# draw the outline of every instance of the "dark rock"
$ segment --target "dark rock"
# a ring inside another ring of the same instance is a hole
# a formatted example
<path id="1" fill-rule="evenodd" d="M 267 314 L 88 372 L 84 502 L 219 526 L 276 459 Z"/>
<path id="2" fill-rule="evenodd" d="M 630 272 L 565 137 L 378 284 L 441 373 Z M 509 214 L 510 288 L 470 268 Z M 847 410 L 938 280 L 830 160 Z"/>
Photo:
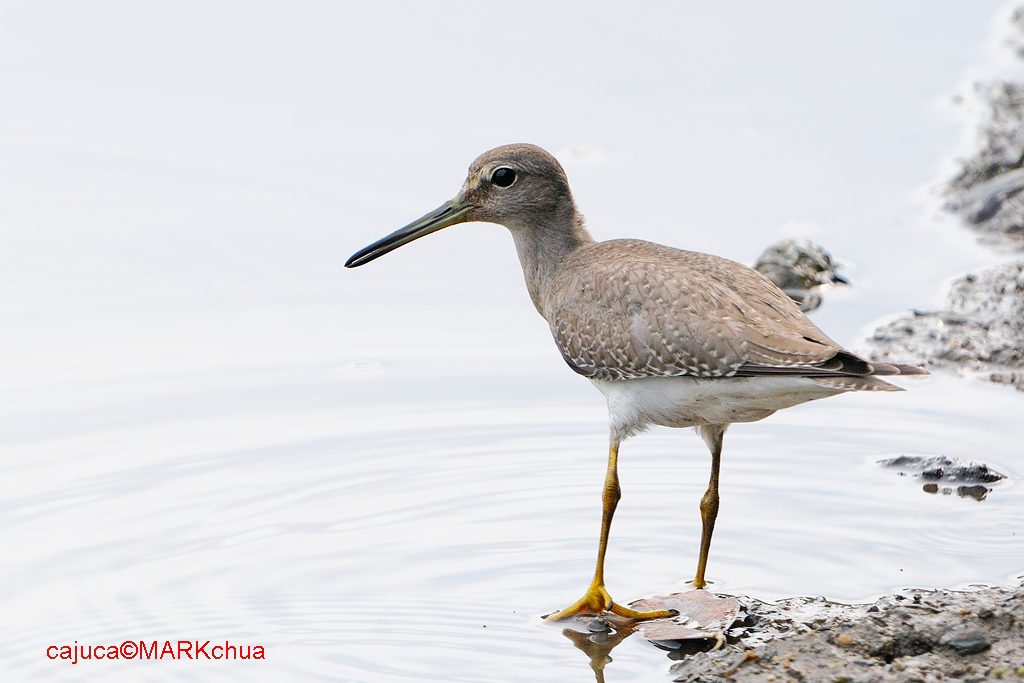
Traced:
<path id="1" fill-rule="evenodd" d="M 973 156 L 965 160 L 960 171 L 946 188 L 947 200 L 946 209 L 964 218 L 965 223 L 977 232 L 983 242 L 1003 248 L 1024 249 L 1021 227 L 1024 222 L 1024 204 L 1020 195 L 1024 184 L 1024 173 L 1021 168 L 1024 157 L 1024 83 L 1006 80 L 975 83 L 975 90 L 986 111 L 979 125 L 979 147 Z"/>
<path id="2" fill-rule="evenodd" d="M 901 657 L 914 656 L 932 651 L 936 640 L 928 634 L 908 629 L 897 633 L 891 638 L 883 641 L 877 645 L 868 649 L 868 653 L 873 656 L 882 659 L 887 663 L 891 663 L 895 659 Z"/>
<path id="3" fill-rule="evenodd" d="M 963 497 L 969 497 L 979 501 L 985 500 L 990 489 L 980 485 L 975 485 L 973 486 L 962 486 L 958 487 L 957 492 L 958 496 Z"/>
<path id="4" fill-rule="evenodd" d="M 984 500 L 992 489 L 975 483 L 981 482 L 988 483 L 998 482 L 1006 478 L 1003 474 L 991 469 L 986 465 L 955 458 L 940 456 L 934 457 L 904 456 L 878 461 L 884 467 L 899 469 L 902 476 L 909 474 L 929 482 L 923 485 L 922 490 L 930 494 L 936 494 L 940 492 L 945 495 L 951 494 L 953 489 L 949 487 L 940 488 L 936 481 L 967 485 L 960 486 L 957 491 L 961 497 L 970 497 L 979 501 Z"/>
<path id="5" fill-rule="evenodd" d="M 987 465 L 981 464 L 971 463 L 964 465 L 959 465 L 940 471 L 944 472 L 944 478 L 948 481 L 967 483 L 989 483 L 998 481 L 1006 477 L 999 473 L 989 469 Z"/>
<path id="6" fill-rule="evenodd" d="M 980 653 L 989 649 L 992 644 L 983 631 L 974 627 L 964 624 L 960 624 L 949 629 L 939 640 L 939 644 L 952 649 L 958 654 L 964 656 Z"/>

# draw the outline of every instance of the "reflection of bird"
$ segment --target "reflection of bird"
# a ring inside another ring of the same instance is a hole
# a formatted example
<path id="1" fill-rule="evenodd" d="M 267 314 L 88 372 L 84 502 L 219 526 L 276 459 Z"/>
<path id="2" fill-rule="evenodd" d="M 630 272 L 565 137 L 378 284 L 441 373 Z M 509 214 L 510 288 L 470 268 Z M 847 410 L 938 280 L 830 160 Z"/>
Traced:
<path id="1" fill-rule="evenodd" d="M 730 423 L 761 420 L 780 409 L 844 392 L 863 390 L 900 390 L 874 375 L 925 374 L 914 367 L 870 363 L 844 350 L 811 323 L 785 294 L 761 274 L 730 260 L 637 240 L 593 241 L 575 205 L 563 169 L 550 154 L 533 145 L 509 145 L 486 152 L 473 162 L 461 191 L 443 206 L 351 256 L 346 267 L 361 266 L 413 240 L 458 222 L 481 221 L 503 224 L 513 236 L 533 304 L 548 323 L 561 354 L 574 371 L 591 379 L 606 396 L 610 415 L 610 453 L 603 498 L 603 519 L 594 579 L 583 598 L 550 618 L 606 611 L 636 619 L 670 616 L 672 610 L 639 613 L 614 603 L 604 587 L 604 557 L 610 526 L 620 493 L 616 469 L 620 441 L 652 425 L 695 427 L 712 452 L 711 482 L 700 504 L 703 528 L 695 587 L 704 588 L 706 563 L 719 503 L 718 484 L 723 435 Z"/>
<path id="2" fill-rule="evenodd" d="M 819 290 L 826 289 L 834 284 L 848 284 L 847 280 L 838 273 L 839 265 L 833 262 L 829 253 L 823 248 L 805 239 L 786 239 L 768 247 L 759 257 L 754 269 L 762 273 L 794 300 L 805 313 L 821 306 L 822 298 Z"/>

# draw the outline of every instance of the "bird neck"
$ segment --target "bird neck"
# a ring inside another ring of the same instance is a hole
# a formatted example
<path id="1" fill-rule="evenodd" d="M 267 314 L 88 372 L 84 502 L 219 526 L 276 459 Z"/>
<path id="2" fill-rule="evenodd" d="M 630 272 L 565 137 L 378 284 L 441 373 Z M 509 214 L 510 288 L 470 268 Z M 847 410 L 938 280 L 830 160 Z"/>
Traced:
<path id="1" fill-rule="evenodd" d="M 551 285 L 563 261 L 571 254 L 583 246 L 595 242 L 584 226 L 584 217 L 570 204 L 570 210 L 553 221 L 549 220 L 542 225 L 527 224 L 508 226 L 513 236 L 519 258 L 522 266 L 527 287 L 533 304 L 543 316 L 544 310 L 544 303 Z"/>

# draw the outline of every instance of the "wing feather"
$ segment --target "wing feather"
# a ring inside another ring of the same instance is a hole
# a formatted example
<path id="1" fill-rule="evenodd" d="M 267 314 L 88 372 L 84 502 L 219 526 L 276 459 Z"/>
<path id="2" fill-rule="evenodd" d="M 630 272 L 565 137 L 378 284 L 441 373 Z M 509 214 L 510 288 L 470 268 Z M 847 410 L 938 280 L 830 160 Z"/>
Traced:
<path id="1" fill-rule="evenodd" d="M 804 316 L 796 304 L 764 276 L 738 263 L 702 253 L 685 251 L 637 240 L 616 240 L 588 245 L 567 258 L 552 284 L 543 309 L 561 354 L 576 372 L 595 379 L 618 380 L 657 376 L 690 376 L 707 378 L 762 375 L 857 376 L 872 374 L 871 365 L 841 348 Z"/>

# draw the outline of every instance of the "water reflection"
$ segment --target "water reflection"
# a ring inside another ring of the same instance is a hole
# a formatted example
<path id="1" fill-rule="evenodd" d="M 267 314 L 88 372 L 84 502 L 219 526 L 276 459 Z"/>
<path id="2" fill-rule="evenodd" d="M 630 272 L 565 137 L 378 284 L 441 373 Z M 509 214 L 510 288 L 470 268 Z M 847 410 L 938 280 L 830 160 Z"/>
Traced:
<path id="1" fill-rule="evenodd" d="M 614 661 L 610 655 L 612 651 L 626 639 L 634 635 L 642 639 L 642 630 L 639 624 L 628 624 L 612 625 L 600 619 L 593 619 L 586 623 L 579 623 L 576 628 L 563 628 L 562 635 L 569 639 L 577 649 L 587 655 L 592 670 L 598 683 L 605 683 L 605 668 Z M 695 653 L 710 651 L 716 647 L 716 639 L 712 637 L 680 639 L 676 640 L 656 640 L 646 639 L 646 643 L 665 652 L 668 660 L 677 661 Z"/>
<path id="2" fill-rule="evenodd" d="M 634 632 L 631 628 L 625 627 L 618 629 L 608 627 L 597 631 L 579 631 L 567 628 L 562 630 L 562 634 L 572 642 L 575 647 L 587 655 L 591 668 L 594 672 L 596 681 L 600 683 L 605 683 L 604 668 L 613 661 L 610 655 L 611 651 Z"/>
<path id="3" fill-rule="evenodd" d="M 690 654 L 720 648 L 727 640 L 727 634 L 735 635 L 731 628 L 745 623 L 740 601 L 732 597 L 721 597 L 700 589 L 664 596 L 657 596 L 631 602 L 628 608 L 643 612 L 670 609 L 678 613 L 675 617 L 642 621 L 635 621 L 607 613 L 597 616 L 580 616 L 561 622 L 569 626 L 561 631 L 577 648 L 587 654 L 598 681 L 604 681 L 604 669 L 611 661 L 610 652 L 633 633 L 660 650 L 667 651 L 669 660 L 679 660 Z"/>

